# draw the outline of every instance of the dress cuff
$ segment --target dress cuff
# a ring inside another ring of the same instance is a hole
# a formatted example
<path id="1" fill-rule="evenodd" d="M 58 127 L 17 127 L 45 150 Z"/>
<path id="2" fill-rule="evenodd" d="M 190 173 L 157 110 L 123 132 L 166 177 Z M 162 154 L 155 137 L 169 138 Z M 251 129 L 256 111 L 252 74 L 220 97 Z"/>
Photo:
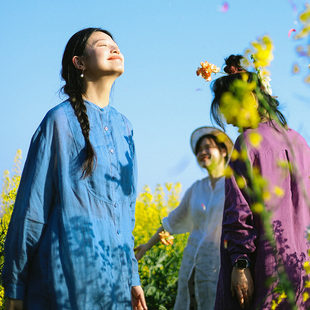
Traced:
<path id="1" fill-rule="evenodd" d="M 23 286 L 20 286 L 16 284 L 6 284 L 5 287 L 5 297 L 12 298 L 10 299 L 24 300 L 24 294 L 25 290 Z"/>
<path id="2" fill-rule="evenodd" d="M 134 273 L 132 276 L 132 286 L 139 286 L 141 285 L 140 278 L 138 273 Z"/>
<path id="3" fill-rule="evenodd" d="M 231 259 L 232 267 L 236 262 L 237 260 L 242 259 L 246 259 L 250 264 L 251 262 L 249 258 L 246 254 L 233 254 L 232 256 L 231 254 Z"/>

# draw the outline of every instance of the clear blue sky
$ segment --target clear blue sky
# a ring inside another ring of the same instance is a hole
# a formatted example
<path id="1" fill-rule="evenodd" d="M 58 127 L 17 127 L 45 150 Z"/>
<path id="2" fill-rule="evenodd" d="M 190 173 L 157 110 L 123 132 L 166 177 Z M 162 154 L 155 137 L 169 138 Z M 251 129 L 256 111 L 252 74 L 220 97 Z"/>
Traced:
<path id="1" fill-rule="evenodd" d="M 304 1 L 294 1 L 297 8 L 297 13 L 292 8 L 292 0 L 230 0 L 228 12 L 221 12 L 223 1 L 209 0 L 123 0 L 117 1 L 95 0 L 22 0 L 16 1 L 0 0 L 1 65 L 0 162 L 0 172 L 12 168 L 14 155 L 18 148 L 22 149 L 24 160 L 33 133 L 48 110 L 62 101 L 58 94 L 61 86 L 60 71 L 61 58 L 66 43 L 72 34 L 85 27 L 93 26 L 105 28 L 113 34 L 125 58 L 125 73 L 115 83 L 111 104 L 130 119 L 134 127 L 139 173 L 138 191 L 147 183 L 153 190 L 157 183 L 181 181 L 184 191 L 196 180 L 205 176 L 198 166 L 189 146 L 189 138 L 192 131 L 199 126 L 210 125 L 209 113 L 212 96 L 209 83 L 194 74 L 200 62 L 206 60 L 222 67 L 224 58 L 233 53 L 241 53 L 259 36 L 269 34 L 275 45 L 275 58 L 271 66 L 271 85 L 281 104 L 290 126 L 298 131 L 310 142 L 310 127 L 308 102 L 310 86 L 303 83 L 308 63 L 299 59 L 295 51 L 296 43 L 292 37 L 288 38 L 288 31 L 292 28 L 299 30 L 301 26 L 296 22 L 297 14 L 304 9 Z M 292 65 L 296 60 L 305 67 L 301 75 L 292 75 Z M 237 136 L 236 130 L 229 127 L 228 132 L 234 141 Z"/>

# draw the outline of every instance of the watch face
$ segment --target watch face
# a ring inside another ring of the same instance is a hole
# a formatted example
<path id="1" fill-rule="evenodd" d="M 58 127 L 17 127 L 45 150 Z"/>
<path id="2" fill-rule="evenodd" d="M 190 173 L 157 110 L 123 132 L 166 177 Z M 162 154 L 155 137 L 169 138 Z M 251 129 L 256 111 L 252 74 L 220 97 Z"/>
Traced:
<path id="1" fill-rule="evenodd" d="M 245 259 L 239 259 L 235 264 L 236 267 L 239 268 L 245 269 L 246 268 L 249 266 L 248 261 Z"/>

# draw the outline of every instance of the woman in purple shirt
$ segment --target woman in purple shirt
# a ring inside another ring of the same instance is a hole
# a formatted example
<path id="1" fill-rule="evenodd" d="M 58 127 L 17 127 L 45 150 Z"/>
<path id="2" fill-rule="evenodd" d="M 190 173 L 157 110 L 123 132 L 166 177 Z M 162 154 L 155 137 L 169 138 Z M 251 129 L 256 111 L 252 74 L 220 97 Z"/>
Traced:
<path id="1" fill-rule="evenodd" d="M 255 73 L 246 72 L 240 65 L 241 57 L 232 55 L 227 59 L 225 71 L 228 75 L 217 79 L 212 86 L 214 97 L 211 108 L 211 114 L 213 118 L 220 126 L 224 127 L 221 110 L 223 106 L 222 95 L 232 90 L 231 86 L 242 79 L 250 83 L 256 80 L 257 86 L 252 92 L 260 120 L 257 128 L 240 128 L 242 133 L 235 142 L 235 150 L 239 151 L 245 147 L 247 152 L 248 170 L 244 160 L 232 160 L 230 165 L 234 173 L 231 177 L 226 179 L 221 248 L 221 267 L 217 292 L 215 309 L 271 309 L 275 303 L 279 303 L 277 309 L 291 309 L 291 304 L 285 296 L 275 291 L 280 283 L 288 283 L 294 293 L 291 300 L 297 305 L 298 309 L 307 309 L 310 300 L 304 302 L 305 282 L 308 277 L 303 267 L 304 263 L 309 260 L 307 238 L 306 240 L 307 228 L 310 224 L 309 202 L 306 189 L 310 187 L 310 149 L 303 137 L 287 126 L 285 118 L 277 108 L 278 102 L 267 93 Z M 270 197 L 264 199 L 265 210 L 270 212 L 269 222 L 274 239 L 273 246 L 267 239 L 261 213 L 253 208 L 256 199 L 253 194 L 251 179 L 254 171 L 259 171 L 261 175 L 267 182 L 265 191 Z M 259 147 L 251 141 L 253 134 L 262 138 Z M 244 186 L 237 186 L 237 180 L 244 180 Z M 283 276 L 290 281 L 283 281 Z M 236 121 L 230 122 L 236 126 Z"/>

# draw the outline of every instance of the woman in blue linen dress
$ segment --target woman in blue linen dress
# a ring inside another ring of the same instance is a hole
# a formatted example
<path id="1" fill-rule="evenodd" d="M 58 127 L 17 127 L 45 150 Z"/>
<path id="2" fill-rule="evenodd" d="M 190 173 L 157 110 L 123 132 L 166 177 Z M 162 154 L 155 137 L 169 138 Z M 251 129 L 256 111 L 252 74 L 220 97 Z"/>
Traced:
<path id="1" fill-rule="evenodd" d="M 220 262 L 220 242 L 222 217 L 225 195 L 224 187 L 225 181 L 224 173 L 228 158 L 233 145 L 229 137 L 223 132 L 213 127 L 200 127 L 194 131 L 191 137 L 191 146 L 194 153 L 200 166 L 208 171 L 208 177 L 197 181 L 187 190 L 178 207 L 173 210 L 167 217 L 162 220 L 163 224 L 146 244 L 139 245 L 135 250 L 137 259 L 139 259 L 160 240 L 159 233 L 165 230 L 172 234 L 177 234 L 190 232 L 187 244 L 184 250 L 182 261 L 178 276 L 178 288 L 177 295 L 174 307 L 175 310 L 198 310 L 213 309 L 214 305 Z"/>
<path id="2" fill-rule="evenodd" d="M 33 310 L 62 309 L 105 310 L 147 309 L 137 270 L 137 264 L 133 250 L 133 236 L 136 189 L 136 166 L 132 127 L 128 119 L 109 105 L 109 95 L 112 84 L 124 71 L 124 58 L 110 33 L 98 28 L 86 28 L 74 34 L 68 42 L 64 52 L 62 63 L 62 76 L 65 82 L 63 90 L 69 98 L 48 112 L 33 136 L 16 199 L 5 246 L 5 262 L 3 270 L 3 283 L 6 299 L 6 309 L 29 309 Z"/>

